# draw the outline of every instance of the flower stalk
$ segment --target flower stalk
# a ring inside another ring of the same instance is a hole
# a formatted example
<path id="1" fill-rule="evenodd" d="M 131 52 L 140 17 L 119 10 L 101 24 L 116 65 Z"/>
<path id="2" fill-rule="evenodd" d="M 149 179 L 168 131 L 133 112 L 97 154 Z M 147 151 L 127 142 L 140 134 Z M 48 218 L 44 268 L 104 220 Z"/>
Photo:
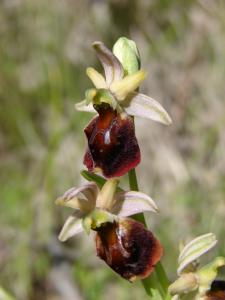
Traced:
<path id="1" fill-rule="evenodd" d="M 156 271 L 151 276 L 147 278 L 142 280 L 142 283 L 144 287 L 147 294 L 154 300 L 160 299 L 167 300 L 171 299 L 170 295 L 168 293 L 169 281 L 167 277 L 166 273 L 161 263 L 159 262 L 158 262 L 154 270 Z M 130 189 L 138 191 L 139 190 L 137 177 L 135 169 L 131 169 L 128 174 L 129 182 Z M 145 228 L 147 226 L 143 212 L 132 217 L 136 220 L 144 224 Z"/>

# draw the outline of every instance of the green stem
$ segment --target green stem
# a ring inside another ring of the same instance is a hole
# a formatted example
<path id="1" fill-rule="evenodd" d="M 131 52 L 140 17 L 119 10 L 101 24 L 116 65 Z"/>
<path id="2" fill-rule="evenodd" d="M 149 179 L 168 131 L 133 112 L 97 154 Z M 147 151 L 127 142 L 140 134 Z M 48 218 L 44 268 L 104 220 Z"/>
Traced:
<path id="1" fill-rule="evenodd" d="M 135 169 L 131 169 L 133 170 L 130 170 L 128 174 L 129 180 L 130 189 L 135 190 L 133 191 L 137 191 L 139 190 L 137 178 L 136 174 L 136 170 Z"/>
<path id="2" fill-rule="evenodd" d="M 142 283 L 144 287 L 147 294 L 153 298 L 151 299 L 157 300 L 164 299 L 162 300 L 167 300 L 171 299 L 171 298 L 168 293 L 169 280 L 168 279 L 164 269 L 161 263 L 159 262 L 155 267 L 155 271 L 151 276 L 147 278 L 142 280 Z M 133 169 L 128 173 L 130 189 L 134 191 L 138 191 L 139 190 L 138 185 L 138 183 L 135 169 Z M 143 212 L 134 216 L 134 219 L 142 223 L 147 227 Z"/>

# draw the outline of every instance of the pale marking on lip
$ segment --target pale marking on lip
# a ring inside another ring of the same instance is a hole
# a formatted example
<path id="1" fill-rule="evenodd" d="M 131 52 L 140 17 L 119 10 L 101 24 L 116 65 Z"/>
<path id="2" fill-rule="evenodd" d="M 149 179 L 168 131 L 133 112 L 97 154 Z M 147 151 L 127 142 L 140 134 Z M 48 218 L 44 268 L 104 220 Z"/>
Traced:
<path id="1" fill-rule="evenodd" d="M 107 145 L 111 143 L 110 136 L 110 132 L 111 131 L 107 130 L 104 137 L 104 143 Z"/>

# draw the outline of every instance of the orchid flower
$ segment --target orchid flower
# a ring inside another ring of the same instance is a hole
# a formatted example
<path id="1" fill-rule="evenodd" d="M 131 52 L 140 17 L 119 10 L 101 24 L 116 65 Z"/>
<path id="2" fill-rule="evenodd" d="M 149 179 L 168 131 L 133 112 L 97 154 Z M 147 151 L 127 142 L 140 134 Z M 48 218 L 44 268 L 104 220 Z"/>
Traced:
<path id="1" fill-rule="evenodd" d="M 153 270 L 155 265 L 160 259 L 162 255 L 162 247 L 159 242 L 150 231 L 145 229 L 144 225 L 127 217 L 144 211 L 158 212 L 158 210 L 154 201 L 148 196 L 141 192 L 131 191 L 127 192 L 123 191 L 116 193 L 118 185 L 118 180 L 114 179 L 109 179 L 103 186 L 101 191 L 93 181 L 79 188 L 71 188 L 61 197 L 56 200 L 56 204 L 65 206 L 75 209 L 73 215 L 68 218 L 63 227 L 59 236 L 60 241 L 65 241 L 69 238 L 84 230 L 88 233 L 92 230 L 96 231 L 96 243 L 97 255 L 102 259 L 115 271 L 123 277 L 131 281 L 137 278 L 146 278 Z"/>
<path id="2" fill-rule="evenodd" d="M 123 175 L 138 165 L 140 161 L 140 151 L 135 134 L 133 119 L 131 116 L 135 116 L 147 118 L 160 122 L 167 125 L 171 124 L 171 119 L 167 113 L 157 101 L 136 91 L 147 75 L 143 70 L 139 70 L 140 67 L 138 51 L 134 42 L 124 38 L 120 38 L 114 46 L 114 54 L 101 42 L 94 42 L 93 46 L 104 69 L 105 78 L 99 72 L 92 68 L 87 68 L 87 74 L 93 83 L 95 88 L 87 90 L 85 100 L 75 105 L 77 110 L 84 111 L 97 112 L 99 115 L 93 118 L 84 131 L 86 135 L 88 143 L 88 147 L 84 157 L 84 163 L 87 167 L 89 171 L 101 171 L 106 178 L 118 177 Z"/>
<path id="3" fill-rule="evenodd" d="M 180 253 L 178 261 L 179 264 L 177 272 L 179 277 L 175 282 L 170 285 L 169 289 L 170 293 L 175 297 L 171 298 L 174 300 L 179 299 L 187 299 L 186 295 L 192 294 L 192 299 L 198 300 L 223 299 L 225 298 L 216 298 L 214 291 L 211 291 L 211 286 L 215 279 L 217 275 L 219 268 L 225 265 L 225 259 L 222 257 L 217 257 L 210 263 L 204 266 L 200 267 L 198 261 L 201 256 L 205 254 L 215 246 L 217 242 L 215 235 L 211 233 L 209 233 L 198 237 L 183 247 Z M 220 292 L 220 296 L 222 294 L 224 297 L 224 292 Z M 218 294 L 218 291 L 215 292 Z"/>
<path id="4" fill-rule="evenodd" d="M 146 72 L 142 70 L 139 70 L 140 64 L 138 63 L 139 59 L 139 54 L 134 42 L 125 38 L 121 38 L 114 44 L 114 51 L 112 52 L 101 42 L 94 42 L 93 46 L 104 69 L 105 74 L 105 78 L 96 70 L 93 68 L 87 68 L 87 75 L 96 88 L 86 91 L 86 99 L 75 105 L 77 110 L 84 111 L 95 112 L 93 105 L 103 103 L 101 102 L 108 103 L 114 109 L 116 109 L 120 112 L 125 112 L 129 115 L 151 119 L 162 123 L 168 125 L 172 123 L 171 118 L 161 105 L 160 103 L 146 95 L 137 92 L 137 89 L 146 77 Z M 133 54 L 136 58 L 131 61 L 130 56 Z M 125 62 L 129 60 L 130 64 Z"/>

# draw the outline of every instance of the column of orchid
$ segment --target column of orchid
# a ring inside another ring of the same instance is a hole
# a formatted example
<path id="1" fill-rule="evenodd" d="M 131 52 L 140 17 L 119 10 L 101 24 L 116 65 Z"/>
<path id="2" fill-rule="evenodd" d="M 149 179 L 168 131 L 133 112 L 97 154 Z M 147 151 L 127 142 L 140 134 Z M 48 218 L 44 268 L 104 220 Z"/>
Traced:
<path id="1" fill-rule="evenodd" d="M 63 227 L 59 236 L 60 241 L 65 241 L 69 238 L 83 231 L 88 234 L 92 230 L 96 232 L 95 242 L 98 257 L 105 261 L 114 271 L 124 278 L 132 282 L 139 278 L 143 280 L 146 291 L 153 299 L 171 299 L 170 293 L 181 299 L 174 285 L 168 289 L 168 282 L 164 270 L 159 262 L 163 253 L 162 245 L 152 232 L 145 227 L 143 215 L 141 219 L 140 214 L 147 212 L 158 213 L 158 208 L 155 202 L 147 195 L 137 190 L 137 180 L 134 168 L 139 164 L 141 159 L 139 145 L 135 135 L 134 116 L 147 118 L 167 125 L 171 124 L 171 119 L 168 114 L 156 100 L 138 92 L 139 87 L 146 76 L 146 72 L 140 69 L 140 58 L 135 42 L 121 37 L 115 44 L 112 52 L 101 41 L 92 44 L 103 67 L 105 76 L 92 68 L 87 68 L 87 75 L 95 86 L 85 92 L 85 100 L 75 105 L 77 110 L 96 113 L 93 118 L 84 130 L 87 140 L 87 147 L 84 157 L 84 163 L 88 170 L 82 174 L 90 181 L 78 189 L 74 187 L 65 192 L 63 196 L 57 199 L 55 203 L 75 209 L 73 215 L 68 218 Z M 131 191 L 125 191 L 119 186 L 120 178 L 129 173 Z M 145 279 L 150 276 L 154 269 L 158 274 L 157 281 Z M 138 214 L 143 223 L 137 221 L 129 217 Z"/>

